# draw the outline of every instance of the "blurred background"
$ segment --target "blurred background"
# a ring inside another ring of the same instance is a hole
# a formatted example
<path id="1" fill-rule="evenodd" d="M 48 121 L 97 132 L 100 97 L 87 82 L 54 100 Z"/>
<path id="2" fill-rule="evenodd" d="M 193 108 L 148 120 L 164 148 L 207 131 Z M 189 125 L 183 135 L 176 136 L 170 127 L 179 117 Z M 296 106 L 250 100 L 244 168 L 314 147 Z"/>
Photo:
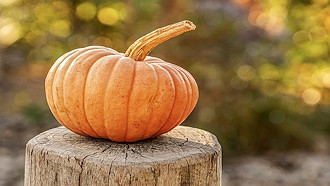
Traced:
<path id="1" fill-rule="evenodd" d="M 148 0 L 74 0 L 0 0 L 0 185 L 22 185 L 24 172 L 24 150 L 26 142 L 35 135 L 47 129 L 59 126 L 47 106 L 44 91 L 44 79 L 51 66 L 58 57 L 73 49 L 90 45 L 102 45 L 123 52 L 139 37 L 159 27 L 186 19 L 193 21 L 197 29 L 160 45 L 150 54 L 181 66 L 188 70 L 195 78 L 199 86 L 200 97 L 196 108 L 184 124 L 204 129 L 216 134 L 223 148 L 223 185 L 230 185 L 273 185 L 330 185 L 330 26 L 330 7 L 329 0 Z"/>

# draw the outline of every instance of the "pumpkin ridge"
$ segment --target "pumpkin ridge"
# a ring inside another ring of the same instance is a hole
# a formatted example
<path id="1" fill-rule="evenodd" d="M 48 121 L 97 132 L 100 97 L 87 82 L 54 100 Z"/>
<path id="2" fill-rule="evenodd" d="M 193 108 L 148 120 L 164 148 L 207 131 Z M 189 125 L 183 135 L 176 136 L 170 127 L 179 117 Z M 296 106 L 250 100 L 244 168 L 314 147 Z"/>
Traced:
<path id="1" fill-rule="evenodd" d="M 191 105 L 189 109 L 190 109 L 190 111 L 188 115 L 192 112 L 195 107 L 197 103 L 198 95 L 198 89 L 196 81 L 194 79 L 189 72 L 188 72 L 184 69 L 180 68 L 182 67 L 177 66 L 176 68 L 181 71 L 181 72 L 185 74 L 189 81 L 190 86 L 191 84 L 192 96 Z M 196 93 L 195 95 L 194 97 L 194 93 Z"/>
<path id="2" fill-rule="evenodd" d="M 94 133 L 98 135 L 99 137 L 103 137 L 102 136 L 98 134 L 92 126 L 90 122 L 89 122 L 87 117 L 85 103 L 85 99 L 86 89 L 87 79 L 90 74 L 91 69 L 96 63 L 97 62 L 103 58 L 108 57 L 106 56 L 110 56 L 113 54 L 107 54 L 109 55 L 105 55 L 95 60 L 92 65 L 88 68 L 86 78 L 85 76 L 84 81 L 86 83 L 84 83 L 82 99 L 83 106 L 82 110 L 84 115 L 84 117 L 87 123 Z M 94 57 L 97 53 L 93 55 Z"/>
<path id="3" fill-rule="evenodd" d="M 74 59 L 70 64 L 67 70 L 64 74 L 63 87 L 63 94 L 64 95 L 65 90 L 64 81 L 65 83 L 68 75 L 68 73 L 71 69 L 77 62 L 78 61 L 83 60 L 87 60 L 83 58 L 80 56 L 86 55 L 87 52 L 97 52 L 93 54 L 87 57 L 87 58 L 91 58 L 95 56 L 100 54 L 102 52 L 106 53 L 106 51 L 102 49 L 98 48 L 92 48 L 91 46 L 91 49 L 87 48 L 83 48 L 86 50 L 84 50 L 74 58 Z M 98 135 L 87 120 L 86 122 L 91 130 L 92 130 L 94 134 L 96 134 L 96 137 L 101 137 L 99 134 Z M 65 106 L 63 107 L 67 107 L 65 99 L 65 96 L 63 96 L 63 104 Z M 74 126 L 76 122 L 72 119 L 70 115 L 68 115 Z M 83 93 L 82 99 L 83 97 L 82 103 L 84 103 L 84 89 L 86 88 L 83 88 L 83 90 L 82 95 Z M 86 112 L 85 114 L 84 104 L 83 105 L 83 111 L 86 119 Z M 93 64 L 98 60 L 105 56 L 103 56 L 99 58 L 95 60 L 95 61 Z M 87 75 L 88 75 L 90 68 L 87 71 Z M 82 129 L 83 131 L 83 126 L 80 126 Z M 91 66 L 93 66 L 92 64 Z M 79 123 L 77 124 L 79 125 Z"/>
<path id="4" fill-rule="evenodd" d="M 70 68 L 78 58 L 80 56 L 83 54 L 85 54 L 85 52 L 93 50 L 98 50 L 98 48 L 94 46 L 90 47 L 86 47 L 79 50 L 75 53 L 70 55 L 68 58 L 71 57 L 72 59 L 67 69 L 62 77 L 65 77 L 63 78 L 62 87 L 62 92 L 63 106 L 66 108 L 65 102 L 64 91 L 65 90 L 64 83 L 67 76 L 68 71 L 69 73 Z M 66 114 L 68 118 L 72 124 L 74 126 L 83 132 L 87 134 L 83 129 L 76 125 L 75 121 L 74 123 L 72 117 L 68 114 Z M 76 54 L 76 56 L 73 55 Z M 61 66 L 63 64 L 62 62 Z"/>
<path id="5" fill-rule="evenodd" d="M 160 66 L 155 64 L 151 64 L 155 69 L 158 74 L 162 73 L 167 75 L 165 76 L 167 77 L 163 77 L 164 80 L 163 85 L 167 86 L 166 85 L 166 79 L 169 79 L 172 84 L 172 90 L 170 94 L 169 93 L 165 94 L 166 96 L 165 95 L 166 100 L 171 100 L 172 102 L 168 105 L 167 106 L 165 110 L 170 112 L 166 112 L 162 111 L 161 114 L 163 115 L 165 114 L 163 122 L 159 123 L 160 122 L 155 123 L 157 127 L 155 127 L 155 131 L 154 131 L 146 137 L 148 137 L 149 138 L 153 136 L 155 136 L 156 133 L 159 132 L 169 119 L 171 115 L 174 108 L 174 106 L 176 95 L 176 90 L 175 84 L 170 74 L 167 70 Z"/>
<path id="6" fill-rule="evenodd" d="M 73 61 L 74 61 L 76 57 L 85 51 L 84 50 L 84 49 L 81 50 L 77 49 L 77 52 L 71 54 L 64 60 L 63 61 L 58 67 L 58 68 L 55 74 L 54 75 L 54 82 L 58 77 L 56 76 L 60 76 L 58 74 L 58 69 L 60 69 L 61 65 L 65 65 L 66 62 L 67 64 L 67 61 L 65 61 L 70 59 L 71 61 L 69 67 Z M 75 125 L 72 120 L 70 116 L 68 115 L 70 114 L 65 113 L 65 114 L 72 125 L 70 126 L 73 126 L 84 133 L 87 134 L 87 133 L 82 130 L 82 129 Z M 63 88 L 64 80 L 62 83 L 62 89 L 63 89 L 61 93 L 62 96 L 61 97 L 63 101 L 63 105 L 64 103 L 64 96 L 63 94 L 64 90 L 64 86 Z M 56 86 L 53 81 L 52 89 L 54 89 L 54 86 Z M 55 109 L 56 107 L 55 103 L 54 101 Z M 67 71 L 69 68 L 68 66 L 68 68 Z M 66 74 L 67 70 L 65 73 Z M 63 116 L 58 116 L 61 117 Z M 74 56 L 75 54 L 76 56 Z"/>
<path id="7" fill-rule="evenodd" d="M 51 101 L 55 108 L 51 109 L 50 109 L 53 113 L 54 111 L 54 117 L 64 126 L 68 128 L 74 128 L 69 130 L 72 130 L 81 133 L 85 135 L 88 135 L 78 128 L 74 126 L 72 127 L 73 126 L 68 127 L 62 120 L 57 111 L 57 109 L 54 102 L 53 83 L 54 85 L 55 74 L 56 74 L 59 67 L 65 60 L 73 54 L 77 52 L 79 50 L 77 49 L 70 52 L 68 52 L 66 56 L 62 56 L 64 57 L 60 60 L 59 59 L 58 65 L 56 65 L 53 67 L 55 68 L 53 73 L 51 74 L 52 78 L 52 80 L 49 84 L 50 92 L 49 90 L 50 98 L 52 100 L 46 101 L 48 102 Z M 48 73 L 46 79 L 49 78 Z M 56 62 L 54 63 L 56 64 Z"/>
<path id="8" fill-rule="evenodd" d="M 181 72 L 183 71 L 178 70 L 174 65 L 173 68 L 178 71 L 181 76 L 184 79 L 185 83 L 184 82 L 187 91 L 188 99 L 186 103 L 186 105 L 182 116 L 181 116 L 179 121 L 172 127 L 169 129 L 171 130 L 183 122 L 189 114 L 190 107 L 191 107 L 192 98 L 191 94 L 192 95 L 192 90 L 191 85 L 188 78 L 187 77 L 184 73 Z M 190 91 L 191 91 L 190 93 L 188 89 L 189 89 L 190 87 Z M 187 87 L 189 83 L 189 88 Z"/>
<path id="9" fill-rule="evenodd" d="M 148 63 L 153 64 L 171 64 L 171 63 L 164 61 L 159 61 L 154 59 L 150 59 L 150 61 L 148 61 Z"/>
<path id="10" fill-rule="evenodd" d="M 190 101 L 188 109 L 189 112 L 191 106 L 192 104 L 193 98 L 192 94 L 193 92 L 192 85 L 189 78 L 188 77 L 186 73 L 183 73 L 185 72 L 181 69 L 175 66 L 174 67 L 175 69 L 180 72 L 182 76 L 186 78 L 186 81 L 187 89 L 191 90 L 190 91 L 190 92 L 188 91 L 190 96 Z M 190 114 L 188 113 L 190 112 L 186 113 L 188 115 Z"/>
<path id="11" fill-rule="evenodd" d="M 111 68 L 108 80 L 107 82 L 108 82 L 104 90 L 105 91 L 104 96 L 103 100 L 104 99 L 103 103 L 107 102 L 106 101 L 105 98 L 106 100 L 106 91 L 108 90 L 109 86 L 110 82 L 109 84 L 111 78 L 112 78 L 113 73 L 113 69 L 115 69 L 115 68 L 118 63 L 118 61 L 119 61 L 123 58 L 119 57 L 116 61 L 112 62 L 114 63 Z M 110 138 L 110 137 L 108 133 L 108 128 L 106 124 L 104 113 L 105 113 L 105 104 L 103 104 L 103 110 L 102 108 L 103 112 L 103 124 L 106 130 L 106 134 L 108 138 L 109 140 Z"/>
<path id="12" fill-rule="evenodd" d="M 150 137 L 152 137 L 156 136 L 163 128 L 165 126 L 169 119 L 174 109 L 175 103 L 176 98 L 177 100 L 177 88 L 176 88 L 174 79 L 170 72 L 165 68 L 158 64 L 153 64 L 159 67 L 160 68 L 164 69 L 169 75 L 174 86 L 173 85 L 174 89 L 174 99 L 170 113 L 168 117 L 164 123 L 162 125 L 157 132 Z"/>
<path id="13" fill-rule="evenodd" d="M 150 69 L 153 69 L 155 76 L 156 74 L 157 80 L 157 90 L 155 94 L 152 98 L 152 100 L 153 102 L 155 98 L 159 91 L 159 85 L 160 87 L 159 79 L 159 75 L 155 69 L 151 64 L 147 63 L 146 64 L 152 68 Z M 145 128 L 144 132 L 141 139 L 140 140 L 145 138 L 145 137 L 147 130 L 149 127 L 151 119 L 154 113 L 154 107 L 153 109 L 154 104 L 152 104 L 151 111 L 151 112 L 149 116 L 148 123 Z"/>
<path id="14" fill-rule="evenodd" d="M 135 62 L 134 65 L 133 77 L 132 78 L 131 84 L 128 95 L 127 106 L 126 111 L 127 109 L 126 114 L 126 129 L 124 137 L 124 141 L 127 141 L 128 126 L 129 112 L 129 107 L 130 99 L 133 89 L 135 78 L 136 71 L 137 65 L 136 63 L 138 62 Z"/>
<path id="15" fill-rule="evenodd" d="M 192 96 L 192 99 L 190 111 L 188 115 L 192 112 L 195 107 L 196 106 L 199 94 L 198 92 L 198 88 L 197 84 L 195 80 L 189 72 L 184 69 L 180 66 L 172 63 L 166 62 L 162 62 L 152 59 L 150 60 L 152 61 L 148 61 L 148 63 L 153 64 L 163 64 L 161 65 L 169 66 L 175 68 L 179 71 L 183 73 L 188 79 L 190 86 L 191 84 L 191 88 L 193 95 L 196 93 L 195 95 L 196 96 Z"/>
<path id="16" fill-rule="evenodd" d="M 168 67 L 172 69 L 172 70 L 177 72 L 180 77 L 181 77 L 183 81 L 183 85 L 184 85 L 186 91 L 185 91 L 187 98 L 186 102 L 185 103 L 184 109 L 182 110 L 184 110 L 179 118 L 179 120 L 170 127 L 168 131 L 171 130 L 178 125 L 179 125 L 182 119 L 185 115 L 186 109 L 187 109 L 188 101 L 189 100 L 188 97 L 189 97 L 188 94 L 188 90 L 185 80 L 182 76 L 180 72 L 175 68 L 173 67 L 175 66 L 165 65 Z"/>
<path id="17" fill-rule="evenodd" d="M 191 74 L 181 67 L 181 66 L 167 62 L 161 62 L 153 60 L 152 61 L 148 61 L 152 64 L 160 64 L 171 67 L 175 68 L 179 71 L 183 73 L 187 78 L 191 87 L 191 88 L 193 95 L 195 91 L 196 95 L 194 96 L 192 96 L 191 104 L 189 109 L 190 111 L 188 115 L 192 112 L 195 107 L 196 106 L 199 94 L 198 93 L 198 89 L 197 84 L 195 80 L 191 75 Z"/>
<path id="18" fill-rule="evenodd" d="M 114 56 L 115 55 L 119 54 L 119 52 L 111 48 L 110 48 L 103 46 L 91 46 L 91 49 L 89 50 L 96 49 L 101 49 L 112 52 L 113 54 L 114 52 Z M 89 46 L 83 48 L 87 48 L 88 50 Z M 94 47 L 96 48 L 93 48 Z"/>
<path id="19" fill-rule="evenodd" d="M 191 83 L 189 78 L 187 74 L 182 70 L 178 68 L 177 69 L 183 74 L 184 74 L 184 75 L 187 79 L 189 86 L 190 84 L 191 95 L 190 93 L 191 97 L 190 104 L 188 110 L 187 117 L 191 112 L 192 111 L 191 108 L 193 105 L 193 99 L 194 101 L 193 96 L 193 87 L 192 83 Z"/>

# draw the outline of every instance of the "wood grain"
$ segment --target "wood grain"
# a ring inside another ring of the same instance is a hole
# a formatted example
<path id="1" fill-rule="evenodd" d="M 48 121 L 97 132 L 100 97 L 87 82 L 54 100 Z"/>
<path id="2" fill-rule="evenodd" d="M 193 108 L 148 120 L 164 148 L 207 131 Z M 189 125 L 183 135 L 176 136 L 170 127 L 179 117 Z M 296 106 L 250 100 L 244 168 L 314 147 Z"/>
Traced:
<path id="1" fill-rule="evenodd" d="M 78 185 L 158 185 L 163 186 L 188 185 L 220 185 L 221 179 L 221 148 L 215 136 L 208 132 L 198 129 L 184 126 L 180 126 L 167 133 L 156 138 L 133 143 L 117 143 L 106 140 L 80 136 L 75 134 L 63 127 L 51 129 L 36 136 L 27 143 L 26 150 L 25 173 L 25 186 Z"/>

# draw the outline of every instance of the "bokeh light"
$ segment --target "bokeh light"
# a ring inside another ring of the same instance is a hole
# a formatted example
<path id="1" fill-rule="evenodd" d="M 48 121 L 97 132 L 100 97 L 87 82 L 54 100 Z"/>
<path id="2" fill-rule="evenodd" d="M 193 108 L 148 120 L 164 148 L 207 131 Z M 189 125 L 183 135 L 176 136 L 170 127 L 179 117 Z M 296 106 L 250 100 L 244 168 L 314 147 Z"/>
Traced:
<path id="1" fill-rule="evenodd" d="M 322 79 L 322 82 L 324 86 L 324 87 L 329 88 L 330 88 L 330 72 L 325 74 L 324 75 Z"/>
<path id="2" fill-rule="evenodd" d="M 90 2 L 82 2 L 84 3 L 80 3 L 76 8 L 76 14 L 79 19 L 86 20 L 86 21 L 89 20 L 93 19 L 95 17 L 97 10 L 96 6 L 94 6 L 96 5 Z"/>
<path id="3" fill-rule="evenodd" d="M 7 46 L 11 45 L 21 37 L 21 28 L 19 23 L 9 18 L 0 18 L 0 45 Z"/>
<path id="4" fill-rule="evenodd" d="M 243 80 L 247 81 L 252 80 L 255 76 L 255 69 L 249 65 L 242 65 L 238 68 L 237 73 L 238 77 Z"/>
<path id="5" fill-rule="evenodd" d="M 0 3 L 0 7 L 3 6 L 9 6 L 14 4 L 18 2 L 20 0 L 1 0 Z"/>
<path id="6" fill-rule="evenodd" d="M 99 21 L 103 24 L 108 25 L 112 25 L 116 24 L 119 20 L 119 16 L 118 11 L 114 9 L 109 7 L 105 7 L 105 8 L 100 9 L 98 12 L 97 16 Z"/>
<path id="7" fill-rule="evenodd" d="M 293 41 L 296 45 L 301 46 L 310 44 L 310 40 L 308 36 L 308 32 L 303 30 L 301 31 L 296 32 L 293 36 Z"/>
<path id="8" fill-rule="evenodd" d="M 70 35 L 71 31 L 71 23 L 67 20 L 58 20 L 53 23 L 52 23 L 50 27 L 50 31 L 53 35 L 61 37 L 68 37 L 66 36 Z"/>
<path id="9" fill-rule="evenodd" d="M 329 33 L 330 29 L 330 17 L 327 17 L 324 21 L 324 27 Z"/>
<path id="10" fill-rule="evenodd" d="M 305 90 L 304 90 L 302 94 L 302 97 L 305 103 L 310 105 L 314 105 L 318 103 L 321 99 L 321 95 L 320 91 L 314 88 L 309 88 Z"/>

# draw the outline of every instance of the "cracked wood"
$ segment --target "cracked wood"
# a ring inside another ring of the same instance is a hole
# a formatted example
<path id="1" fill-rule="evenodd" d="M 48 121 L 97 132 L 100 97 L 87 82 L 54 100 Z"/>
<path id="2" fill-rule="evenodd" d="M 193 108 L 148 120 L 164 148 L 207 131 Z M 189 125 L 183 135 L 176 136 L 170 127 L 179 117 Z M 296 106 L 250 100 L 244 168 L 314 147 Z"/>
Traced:
<path id="1" fill-rule="evenodd" d="M 208 132 L 199 129 L 188 127 L 180 126 L 167 133 L 156 138 L 133 143 L 116 143 L 108 140 L 98 139 L 76 135 L 63 127 L 54 128 L 40 134 L 29 141 L 26 148 L 25 175 L 25 186 L 54 185 L 138 185 L 161 185 L 159 186 L 174 185 L 220 185 L 221 177 L 221 148 L 215 136 Z"/>

